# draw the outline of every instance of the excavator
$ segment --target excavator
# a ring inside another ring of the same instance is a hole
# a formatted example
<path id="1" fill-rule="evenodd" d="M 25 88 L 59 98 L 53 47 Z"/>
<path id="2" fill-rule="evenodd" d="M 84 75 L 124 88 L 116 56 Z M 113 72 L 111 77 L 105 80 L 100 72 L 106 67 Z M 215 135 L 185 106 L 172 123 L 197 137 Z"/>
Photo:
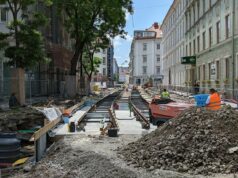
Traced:
<path id="1" fill-rule="evenodd" d="M 158 96 L 155 96 L 149 105 L 149 110 L 150 122 L 154 125 L 160 126 L 161 125 L 169 120 L 169 119 L 174 118 L 179 115 L 182 111 L 191 107 L 195 105 L 193 104 L 177 102 L 171 99 L 163 99 Z"/>

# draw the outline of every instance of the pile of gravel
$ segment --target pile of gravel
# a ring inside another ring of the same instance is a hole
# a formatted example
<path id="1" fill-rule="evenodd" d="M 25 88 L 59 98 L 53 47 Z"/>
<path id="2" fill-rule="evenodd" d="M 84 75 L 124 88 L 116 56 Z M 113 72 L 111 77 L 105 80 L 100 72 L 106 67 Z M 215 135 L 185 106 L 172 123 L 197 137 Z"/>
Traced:
<path id="1" fill-rule="evenodd" d="M 169 170 L 194 174 L 201 174 L 205 175 L 213 173 L 221 173 L 226 174 L 238 172 L 238 112 L 233 109 L 228 107 L 225 107 L 218 111 L 206 111 L 204 110 L 198 111 L 197 108 L 192 108 L 183 112 L 176 118 L 165 124 L 160 128 L 148 135 L 135 142 L 134 142 L 123 148 L 119 152 L 125 160 L 137 167 L 142 167 L 151 170 L 160 169 Z"/>
<path id="2" fill-rule="evenodd" d="M 20 178 L 18 177 L 25 178 L 33 177 L 42 178 L 76 178 L 80 177 L 85 178 L 115 178 L 135 178 L 137 177 L 135 173 L 129 170 L 116 166 L 108 159 L 104 156 L 96 153 L 95 152 L 78 150 L 75 149 L 63 142 L 63 143 L 59 142 L 51 152 L 27 173 L 19 172 L 15 174 L 12 178 Z"/>

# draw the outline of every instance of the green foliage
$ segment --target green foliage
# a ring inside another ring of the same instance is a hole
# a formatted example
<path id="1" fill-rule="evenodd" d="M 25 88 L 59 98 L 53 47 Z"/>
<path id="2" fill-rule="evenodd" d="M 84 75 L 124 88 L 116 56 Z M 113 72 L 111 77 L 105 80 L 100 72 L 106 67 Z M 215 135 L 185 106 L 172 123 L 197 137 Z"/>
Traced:
<path id="1" fill-rule="evenodd" d="M 119 74 L 114 74 L 113 76 L 113 80 L 117 82 L 119 81 Z"/>
<path id="2" fill-rule="evenodd" d="M 102 59 L 98 57 L 93 57 L 91 58 L 88 53 L 84 53 L 83 56 L 83 67 L 85 72 L 91 80 L 92 74 L 96 74 L 98 71 L 98 69 L 102 61 Z"/>
<path id="3" fill-rule="evenodd" d="M 79 59 L 81 63 L 81 58 L 82 54 L 85 50 L 85 45 L 90 45 L 100 39 L 100 40 L 104 41 L 110 37 L 112 38 L 118 35 L 124 35 L 125 33 L 124 28 L 126 24 L 126 12 L 132 12 L 132 0 L 54 0 L 54 2 L 57 6 L 60 14 L 65 14 L 65 25 L 72 38 L 75 42 L 75 54 L 71 62 L 71 70 L 72 74 L 76 73 L 76 64 Z"/>
<path id="4" fill-rule="evenodd" d="M 27 8 L 35 4 L 36 4 L 37 0 L 23 0 L 19 1 L 13 0 L 0 0 L 0 3 L 6 3 L 9 7 L 10 12 L 11 12 L 13 17 L 13 21 L 8 25 L 9 33 L 0 33 L 0 49 L 5 49 L 5 56 L 10 58 L 9 65 L 15 65 L 16 67 L 25 68 L 31 67 L 39 62 L 48 61 L 44 48 L 44 43 L 43 38 L 41 34 L 38 30 L 38 28 L 46 24 L 47 20 L 46 17 L 42 14 L 29 9 Z M 50 5 L 51 0 L 44 0 L 45 4 Z M 21 16 L 19 15 L 22 11 Z"/>

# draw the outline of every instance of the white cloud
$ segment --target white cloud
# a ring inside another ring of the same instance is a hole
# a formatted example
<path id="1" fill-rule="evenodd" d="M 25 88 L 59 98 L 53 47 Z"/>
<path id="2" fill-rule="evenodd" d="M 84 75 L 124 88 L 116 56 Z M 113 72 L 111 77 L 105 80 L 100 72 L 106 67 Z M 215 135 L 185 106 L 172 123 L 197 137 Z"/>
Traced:
<path id="1" fill-rule="evenodd" d="M 114 48 L 122 45 L 121 37 L 120 36 L 116 36 L 113 40 L 113 42 Z"/>
<path id="2" fill-rule="evenodd" d="M 126 37 L 126 41 L 130 42 L 134 39 L 133 38 L 131 35 L 127 34 Z"/>
<path id="3" fill-rule="evenodd" d="M 125 37 L 125 39 L 121 38 L 120 36 L 116 36 L 113 40 L 114 48 L 121 46 L 125 41 L 129 43 L 131 43 L 133 39 L 133 37 L 132 36 L 127 34 Z"/>

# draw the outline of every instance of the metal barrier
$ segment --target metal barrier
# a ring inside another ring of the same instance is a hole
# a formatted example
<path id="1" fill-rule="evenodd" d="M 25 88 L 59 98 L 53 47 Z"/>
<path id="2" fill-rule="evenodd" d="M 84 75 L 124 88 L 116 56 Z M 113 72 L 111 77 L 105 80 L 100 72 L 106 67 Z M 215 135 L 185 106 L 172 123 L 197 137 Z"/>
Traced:
<path id="1" fill-rule="evenodd" d="M 51 96 L 62 94 L 62 96 L 64 91 L 64 87 L 62 84 L 63 81 L 51 80 L 29 80 L 29 79 L 24 81 L 25 83 L 25 93 L 26 99 L 30 100 L 35 97 L 50 96 Z M 7 102 L 12 92 L 14 87 L 16 87 L 17 83 L 15 78 L 5 78 L 4 80 L 0 80 L 0 102 Z"/>

